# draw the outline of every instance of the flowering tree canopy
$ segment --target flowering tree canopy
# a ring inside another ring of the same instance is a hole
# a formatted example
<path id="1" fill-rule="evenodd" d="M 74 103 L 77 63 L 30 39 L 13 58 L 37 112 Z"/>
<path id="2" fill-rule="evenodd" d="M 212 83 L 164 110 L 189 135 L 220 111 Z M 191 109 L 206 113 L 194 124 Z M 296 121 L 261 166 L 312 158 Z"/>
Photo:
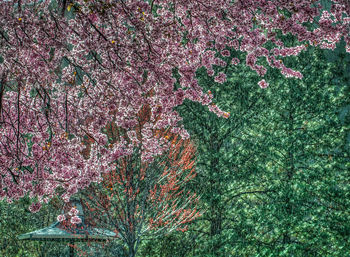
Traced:
<path id="1" fill-rule="evenodd" d="M 65 192 L 62 197 L 68 202 L 70 196 L 91 183 L 102 181 L 101 175 L 112 170 L 110 163 L 114 160 L 133 153 L 133 144 L 124 140 L 110 146 L 103 130 L 109 121 L 115 120 L 117 125 L 125 130 L 133 141 L 137 141 L 136 128 L 140 121 L 137 114 L 145 104 L 150 107 L 150 120 L 143 125 L 141 131 L 141 156 L 143 161 L 151 162 L 168 148 L 152 136 L 155 130 L 168 128 L 185 139 L 190 136 L 180 123 L 181 118 L 174 109 L 186 99 L 208 105 L 209 111 L 228 119 L 229 114 L 210 102 L 213 96 L 203 92 L 195 77 L 196 70 L 204 66 L 217 84 L 226 82 L 226 73 L 215 74 L 213 66 L 236 65 L 240 60 L 231 55 L 231 49 L 247 53 L 245 63 L 262 77 L 267 73 L 267 66 L 256 64 L 264 57 L 270 67 L 279 69 L 287 77 L 303 78 L 301 72 L 286 67 L 283 63 L 283 57 L 297 55 L 311 45 L 317 45 L 323 48 L 333 49 L 342 38 L 346 43 L 346 51 L 350 52 L 349 22 L 350 5 L 348 0 L 333 0 L 330 11 L 322 11 L 322 5 L 313 0 L 276 1 L 260 0 L 207 0 L 199 1 L 177 0 L 173 1 L 159 0 L 142 1 L 138 0 L 94 0 L 50 1 L 17 0 L 0 2 L 0 199 L 19 199 L 28 193 L 40 201 L 31 208 L 34 212 L 40 208 L 40 202 L 49 200 L 61 186 Z M 298 38 L 298 45 L 286 47 L 278 37 L 277 32 L 290 33 Z M 84 158 L 82 141 L 84 137 L 92 141 L 89 158 Z M 174 70 L 180 74 L 179 88 L 175 89 Z M 261 79 L 259 86 L 265 89 L 269 84 L 268 80 Z"/>
<path id="2" fill-rule="evenodd" d="M 175 230 L 183 231 L 187 230 L 187 224 L 200 215 L 196 208 L 198 197 L 185 189 L 185 185 L 196 176 L 194 165 L 195 147 L 189 140 L 179 140 L 179 136 L 168 133 L 156 133 L 172 142 L 167 152 L 150 164 L 141 162 L 140 152 L 136 151 L 131 155 L 119 159 L 116 163 L 116 168 L 108 174 L 103 174 L 103 181 L 99 184 L 92 184 L 82 192 L 84 205 L 88 208 L 86 221 L 95 226 L 97 225 L 113 230 L 117 236 L 128 247 L 128 256 L 135 256 L 142 239 L 163 235 Z"/>
<path id="3" fill-rule="evenodd" d="M 128 256 L 135 256 L 142 239 L 163 235 L 175 230 L 183 231 L 187 230 L 187 224 L 200 215 L 196 207 L 199 198 L 193 193 L 186 189 L 186 185 L 196 176 L 195 168 L 196 148 L 190 139 L 182 140 L 179 135 L 174 134 L 168 130 L 156 130 L 153 136 L 155 138 L 162 138 L 164 142 L 171 142 L 166 151 L 160 156 L 156 157 L 154 162 L 150 163 L 141 160 L 140 146 L 142 126 L 150 119 L 150 107 L 146 105 L 137 113 L 140 122 L 136 129 L 136 138 L 132 140 L 123 128 L 116 126 L 115 121 L 106 125 L 106 134 L 111 147 L 122 140 L 130 141 L 134 141 L 136 147 L 133 154 L 117 158 L 110 165 L 114 168 L 109 172 L 102 175 L 103 179 L 100 184 L 93 183 L 86 189 L 81 191 L 79 195 L 85 208 L 85 224 L 89 225 L 107 228 L 114 231 L 116 235 L 128 248 Z M 64 222 L 67 228 L 74 227 L 81 221 L 77 215 L 77 210 L 73 208 L 68 213 L 68 218 L 64 215 L 59 215 L 57 219 Z M 83 141 L 86 146 L 83 152 L 84 158 L 88 159 L 91 152 L 91 146 L 93 140 L 88 139 Z"/>

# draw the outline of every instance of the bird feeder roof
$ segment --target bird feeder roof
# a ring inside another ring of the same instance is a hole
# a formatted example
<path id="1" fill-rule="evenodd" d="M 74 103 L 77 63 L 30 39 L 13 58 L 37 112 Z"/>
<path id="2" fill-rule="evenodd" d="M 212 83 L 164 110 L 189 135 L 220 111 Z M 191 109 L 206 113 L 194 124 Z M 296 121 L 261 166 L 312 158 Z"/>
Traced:
<path id="1" fill-rule="evenodd" d="M 24 234 L 18 236 L 18 239 L 23 240 L 67 240 L 71 241 L 72 240 L 76 241 L 99 240 L 97 241 L 112 239 L 117 235 L 113 232 L 105 229 L 97 228 L 81 228 L 82 226 L 79 228 L 75 228 L 72 233 L 70 230 L 69 232 L 65 230 L 59 222 L 56 222 L 51 225 L 42 229 L 41 229 Z"/>
<path id="2" fill-rule="evenodd" d="M 72 200 L 69 205 L 75 207 L 79 211 L 78 216 L 82 221 L 80 224 L 75 224 L 72 226 L 67 227 L 67 221 L 55 222 L 47 227 L 17 236 L 18 239 L 23 240 L 40 240 L 44 241 L 48 240 L 57 241 L 86 241 L 91 240 L 98 241 L 102 241 L 114 239 L 117 235 L 115 233 L 109 230 L 100 228 L 96 228 L 85 224 L 84 219 L 84 214 L 83 209 L 79 200 Z"/>

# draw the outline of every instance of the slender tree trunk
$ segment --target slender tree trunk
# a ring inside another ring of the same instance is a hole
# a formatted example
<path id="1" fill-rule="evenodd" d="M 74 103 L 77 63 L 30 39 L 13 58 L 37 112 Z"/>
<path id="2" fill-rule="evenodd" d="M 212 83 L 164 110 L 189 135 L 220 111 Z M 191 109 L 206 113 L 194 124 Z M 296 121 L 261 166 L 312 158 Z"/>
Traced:
<path id="1" fill-rule="evenodd" d="M 212 253 L 215 254 L 216 257 L 220 249 L 221 245 L 220 243 L 215 236 L 220 235 L 222 232 L 222 214 L 220 210 L 219 211 L 219 206 L 213 206 L 212 214 L 213 216 L 210 222 L 210 235 L 212 239 L 213 244 L 212 247 Z"/>
<path id="2" fill-rule="evenodd" d="M 222 209 L 221 198 L 222 194 L 220 176 L 220 171 L 218 168 L 219 158 L 213 158 L 211 161 L 211 169 L 214 173 L 214 176 L 211 182 L 211 190 L 215 195 L 215 199 L 211 203 L 211 210 L 210 231 L 210 235 L 212 243 L 212 253 L 215 256 L 219 256 L 219 252 L 221 247 L 221 244 L 217 237 L 217 236 L 221 235 L 222 231 Z M 221 142 L 216 136 L 213 135 L 210 142 L 212 149 L 217 153 L 220 149 Z"/>
<path id="3" fill-rule="evenodd" d="M 288 159 L 286 160 L 288 165 L 287 168 L 287 174 L 288 192 L 289 192 L 285 200 L 285 205 L 287 216 L 288 217 L 292 217 L 293 215 L 293 204 L 291 201 L 293 190 L 291 186 L 293 178 L 295 172 L 294 165 L 294 158 L 295 148 L 294 139 L 292 138 L 294 131 L 294 118 L 293 114 L 294 110 L 293 102 L 293 98 L 291 98 L 290 100 L 289 98 L 290 104 L 290 108 L 289 106 L 288 113 L 289 113 L 287 119 L 288 125 L 287 130 L 288 138 L 290 139 L 288 143 Z M 285 244 L 291 244 L 292 240 L 291 235 L 290 237 L 290 232 L 287 230 L 283 235 L 282 239 L 282 243 Z M 293 225 L 288 222 L 287 224 L 287 228 L 291 227 Z M 292 90 L 291 96 L 293 95 L 293 91 Z"/>
<path id="4" fill-rule="evenodd" d="M 136 255 L 136 253 L 134 247 L 134 243 L 131 243 L 128 247 L 128 257 L 135 257 Z"/>
<path id="5" fill-rule="evenodd" d="M 211 220 L 210 229 L 210 235 L 213 236 L 214 236 L 221 233 L 222 229 L 222 214 L 220 210 L 219 211 L 219 206 L 215 205 L 217 206 L 213 206 L 212 214 L 213 216 Z"/>
<path id="6" fill-rule="evenodd" d="M 136 242 L 134 233 L 130 233 L 128 238 L 127 239 L 127 243 L 128 249 L 127 256 L 130 257 L 135 257 L 136 255 L 136 246 L 137 240 Z"/>

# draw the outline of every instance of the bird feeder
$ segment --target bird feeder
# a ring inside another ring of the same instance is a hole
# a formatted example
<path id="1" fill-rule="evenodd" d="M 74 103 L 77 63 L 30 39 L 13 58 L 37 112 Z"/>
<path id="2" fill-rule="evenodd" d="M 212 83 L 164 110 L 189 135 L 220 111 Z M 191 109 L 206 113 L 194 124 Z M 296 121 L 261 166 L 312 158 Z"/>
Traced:
<path id="1" fill-rule="evenodd" d="M 85 223 L 84 212 L 80 200 L 72 200 L 63 207 L 62 213 L 66 213 L 67 209 L 75 207 L 78 211 L 77 215 L 81 220 L 81 222 L 77 224 L 72 224 L 67 220 L 54 222 L 54 223 L 47 227 L 17 236 L 18 239 L 23 240 L 51 241 L 67 241 L 71 243 L 73 247 L 70 247 L 70 257 L 74 257 L 74 244 L 75 242 L 94 241 L 104 241 L 111 240 L 115 239 L 116 235 L 114 232 L 105 229 L 92 227 L 92 226 Z"/>

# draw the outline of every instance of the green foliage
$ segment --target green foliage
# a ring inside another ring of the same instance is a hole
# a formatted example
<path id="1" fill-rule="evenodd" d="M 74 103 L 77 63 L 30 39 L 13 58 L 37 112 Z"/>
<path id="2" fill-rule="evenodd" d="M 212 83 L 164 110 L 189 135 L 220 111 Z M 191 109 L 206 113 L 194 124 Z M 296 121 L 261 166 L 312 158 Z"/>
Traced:
<path id="1" fill-rule="evenodd" d="M 199 152 L 197 164 L 198 175 L 191 186 L 201 193 L 201 208 L 206 211 L 202 217 L 193 222 L 188 232 L 176 234 L 145 244 L 141 250 L 142 256 L 346 256 L 349 251 L 349 158 L 349 81 L 347 73 L 350 63 L 344 50 L 335 53 L 333 64 L 328 62 L 327 51 L 313 48 L 296 57 L 289 57 L 285 66 L 300 70 L 304 76 L 303 80 L 284 78 L 278 70 L 268 70 L 270 85 L 268 89 L 263 90 L 256 86 L 259 79 L 256 73 L 241 65 L 223 68 L 217 67 L 217 72 L 227 69 L 228 81 L 222 86 L 216 88 L 212 77 L 208 77 L 204 69 L 199 70 L 197 76 L 204 91 L 211 90 L 215 97 L 214 102 L 225 111 L 230 111 L 232 116 L 227 120 L 219 118 L 198 104 L 186 101 L 177 110 L 184 119 L 183 123 L 197 143 Z M 287 46 L 294 37 L 286 36 L 283 40 Z M 244 56 L 237 56 L 240 60 L 244 60 Z"/>
<path id="2" fill-rule="evenodd" d="M 10 204 L 4 201 L 0 201 L 0 256 L 12 257 L 13 256 L 27 257 L 40 256 L 61 256 L 62 250 L 63 249 L 62 244 L 60 244 L 49 242 L 27 241 L 22 241 L 17 239 L 18 235 L 42 228 L 52 223 L 56 220 L 57 212 L 58 211 L 48 205 L 43 206 L 41 210 L 37 213 L 32 213 L 28 210 L 31 200 L 27 197 Z"/>

